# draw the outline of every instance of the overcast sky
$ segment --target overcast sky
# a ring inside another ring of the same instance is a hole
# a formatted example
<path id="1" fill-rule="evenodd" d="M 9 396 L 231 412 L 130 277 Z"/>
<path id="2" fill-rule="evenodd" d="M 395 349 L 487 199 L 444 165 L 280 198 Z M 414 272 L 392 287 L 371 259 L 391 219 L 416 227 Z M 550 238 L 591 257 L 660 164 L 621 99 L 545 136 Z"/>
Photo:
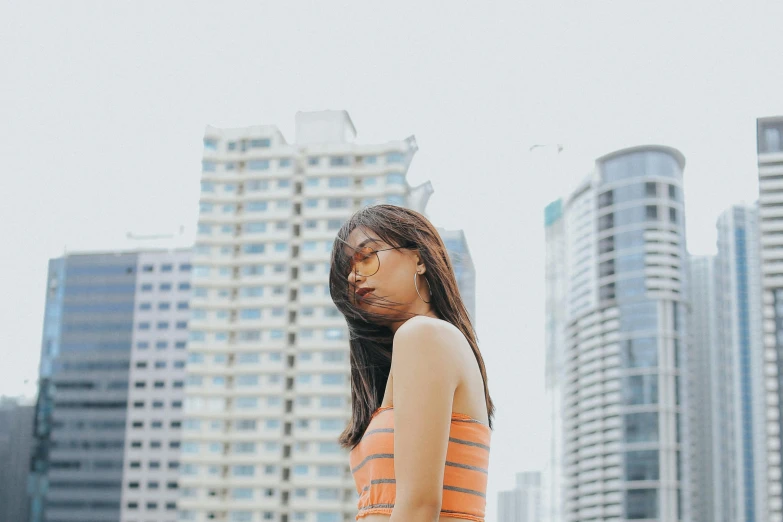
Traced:
<path id="1" fill-rule="evenodd" d="M 756 200 L 755 118 L 783 113 L 783 4 L 743 2 L 547 2 L 543 5 L 517 1 L 507 2 L 306 2 L 0 2 L 0 148 L 4 194 L 0 230 L 3 238 L 0 349 L 0 394 L 32 393 L 39 356 L 47 260 L 68 251 L 131 248 L 125 232 L 169 232 L 184 224 L 186 242 L 194 238 L 204 126 L 277 125 L 289 141 L 294 141 L 294 116 L 297 110 L 347 109 L 358 129 L 358 142 L 375 143 L 415 135 L 420 148 L 408 174 L 412 185 L 431 179 L 435 189 L 427 213 L 436 225 L 466 231 L 477 270 L 477 327 L 497 410 L 491 463 L 487 521 L 495 520 L 497 491 L 512 488 L 514 472 L 542 468 L 545 455 L 543 375 L 544 331 L 543 207 L 591 169 L 595 158 L 625 146 L 654 143 L 676 147 L 686 156 L 685 187 L 688 246 L 692 253 L 714 252 L 716 215 L 734 202 Z M 535 143 L 563 143 L 559 157 L 550 149 L 527 151 Z"/>

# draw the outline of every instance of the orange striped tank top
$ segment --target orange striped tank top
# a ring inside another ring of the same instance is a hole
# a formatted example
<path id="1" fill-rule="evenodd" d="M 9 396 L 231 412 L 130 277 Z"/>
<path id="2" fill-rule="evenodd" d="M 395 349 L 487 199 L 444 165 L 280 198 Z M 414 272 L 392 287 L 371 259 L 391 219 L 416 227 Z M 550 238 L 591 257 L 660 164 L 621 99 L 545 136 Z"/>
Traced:
<path id="1" fill-rule="evenodd" d="M 484 522 L 491 430 L 488 425 L 464 414 L 453 413 L 445 464 L 441 515 L 479 522 Z M 359 444 L 352 449 L 349 456 L 350 465 L 359 496 L 357 520 L 369 514 L 391 514 L 394 506 L 396 491 L 394 469 L 394 417 L 391 406 L 378 408 L 373 414 L 370 422 Z"/>

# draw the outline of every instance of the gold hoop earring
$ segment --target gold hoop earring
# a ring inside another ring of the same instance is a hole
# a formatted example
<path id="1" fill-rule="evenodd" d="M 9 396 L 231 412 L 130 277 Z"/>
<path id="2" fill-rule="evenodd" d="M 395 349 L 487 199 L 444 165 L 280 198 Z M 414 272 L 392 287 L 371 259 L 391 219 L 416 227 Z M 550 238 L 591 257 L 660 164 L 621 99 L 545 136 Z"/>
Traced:
<path id="1" fill-rule="evenodd" d="M 424 300 L 419 291 L 418 284 L 417 282 L 419 273 L 418 272 L 414 272 L 414 284 L 417 294 L 422 301 L 426 303 L 427 303 L 431 302 L 429 301 Z"/>

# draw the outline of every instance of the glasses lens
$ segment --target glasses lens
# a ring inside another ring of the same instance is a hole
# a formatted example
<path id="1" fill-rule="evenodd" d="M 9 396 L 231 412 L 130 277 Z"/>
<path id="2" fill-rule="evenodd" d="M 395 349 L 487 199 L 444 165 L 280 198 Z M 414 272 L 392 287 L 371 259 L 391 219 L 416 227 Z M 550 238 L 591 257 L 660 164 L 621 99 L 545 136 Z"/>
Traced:
<path id="1" fill-rule="evenodd" d="M 379 265 L 379 260 L 376 252 L 365 246 L 364 248 L 357 250 L 352 257 L 352 267 L 358 275 L 367 276 L 373 275 L 378 271 Z"/>

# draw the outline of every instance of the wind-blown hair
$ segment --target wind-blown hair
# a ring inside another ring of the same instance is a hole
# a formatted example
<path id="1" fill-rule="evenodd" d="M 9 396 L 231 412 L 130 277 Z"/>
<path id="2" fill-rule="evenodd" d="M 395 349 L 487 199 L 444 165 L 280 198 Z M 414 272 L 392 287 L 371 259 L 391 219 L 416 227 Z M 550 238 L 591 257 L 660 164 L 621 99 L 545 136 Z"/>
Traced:
<path id="1" fill-rule="evenodd" d="M 476 358 L 482 376 L 490 428 L 492 428 L 495 409 L 488 390 L 486 370 L 477 342 L 477 337 L 460 295 L 448 252 L 439 234 L 427 218 L 415 211 L 395 205 L 381 204 L 363 208 L 346 221 L 339 230 L 332 250 L 329 283 L 331 298 L 346 320 L 349 330 L 351 378 L 352 418 L 338 440 L 343 447 L 352 448 L 358 444 L 371 419 L 371 415 L 381 404 L 391 367 L 393 331 L 387 325 L 391 319 L 404 320 L 416 315 L 399 310 L 400 305 L 383 296 L 372 294 L 367 302 L 377 307 L 386 309 L 386 313 L 380 314 L 361 309 L 355 301 L 355 285 L 348 280 L 350 269 L 348 237 L 355 228 L 366 229 L 391 246 L 417 250 L 426 270 L 423 276 L 427 282 L 419 287 L 427 287 L 431 295 L 429 303 L 435 313 L 461 331 L 469 343 Z"/>

